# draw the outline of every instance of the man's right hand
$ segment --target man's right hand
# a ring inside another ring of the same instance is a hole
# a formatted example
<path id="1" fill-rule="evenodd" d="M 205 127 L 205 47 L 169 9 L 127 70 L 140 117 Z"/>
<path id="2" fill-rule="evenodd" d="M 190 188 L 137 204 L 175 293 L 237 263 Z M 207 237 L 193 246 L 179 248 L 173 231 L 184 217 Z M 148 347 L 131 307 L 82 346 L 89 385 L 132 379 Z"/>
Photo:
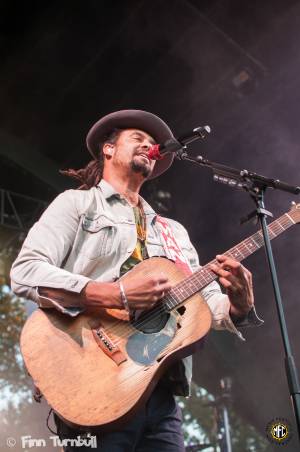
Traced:
<path id="1" fill-rule="evenodd" d="M 123 288 L 130 308 L 143 310 L 152 308 L 172 287 L 166 275 L 162 272 L 157 272 L 157 274 L 146 275 L 142 274 L 138 275 L 136 271 L 132 275 L 129 271 L 122 279 Z M 84 299 L 84 305 L 88 307 L 94 307 L 125 309 L 121 299 L 120 287 L 118 281 L 111 283 L 102 283 L 94 281 L 90 281 L 82 292 Z"/>
<path id="2" fill-rule="evenodd" d="M 162 272 L 152 275 L 142 275 L 137 278 L 137 274 L 131 275 L 129 271 L 124 279 L 122 277 L 122 283 L 129 307 L 135 309 L 151 309 L 158 301 L 162 299 L 165 295 L 172 287 L 166 275 Z"/>

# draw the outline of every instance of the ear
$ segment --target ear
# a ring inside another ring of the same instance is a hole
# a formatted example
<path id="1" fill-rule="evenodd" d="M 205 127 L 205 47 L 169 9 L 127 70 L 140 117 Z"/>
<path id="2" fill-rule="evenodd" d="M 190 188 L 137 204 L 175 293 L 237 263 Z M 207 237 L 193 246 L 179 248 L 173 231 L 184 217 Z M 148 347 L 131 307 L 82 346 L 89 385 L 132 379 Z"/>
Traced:
<path id="1" fill-rule="evenodd" d="M 105 143 L 103 147 L 103 153 L 105 156 L 105 157 L 109 158 L 113 155 L 114 151 L 114 145 L 110 143 Z"/>

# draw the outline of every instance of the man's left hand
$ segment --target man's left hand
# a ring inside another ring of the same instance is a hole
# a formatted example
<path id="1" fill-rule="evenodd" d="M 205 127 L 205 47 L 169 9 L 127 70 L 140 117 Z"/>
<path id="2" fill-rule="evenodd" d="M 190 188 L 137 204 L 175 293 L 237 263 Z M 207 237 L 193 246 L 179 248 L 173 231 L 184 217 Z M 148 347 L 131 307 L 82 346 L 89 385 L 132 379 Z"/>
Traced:
<path id="1" fill-rule="evenodd" d="M 234 317 L 242 317 L 248 314 L 248 313 L 254 304 L 254 299 L 252 283 L 252 273 L 244 267 L 241 263 L 225 255 L 216 255 L 217 264 L 212 264 L 210 268 L 215 274 L 219 276 L 219 281 L 225 289 L 226 288 L 230 303 L 230 314 Z"/>

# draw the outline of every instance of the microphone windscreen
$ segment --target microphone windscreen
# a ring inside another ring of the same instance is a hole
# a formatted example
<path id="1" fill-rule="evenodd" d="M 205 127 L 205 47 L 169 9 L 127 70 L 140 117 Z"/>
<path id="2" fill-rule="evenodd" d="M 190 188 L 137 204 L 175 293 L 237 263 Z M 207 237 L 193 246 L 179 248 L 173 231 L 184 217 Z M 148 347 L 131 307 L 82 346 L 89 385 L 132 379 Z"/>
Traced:
<path id="1" fill-rule="evenodd" d="M 148 152 L 148 157 L 153 160 L 160 160 L 164 158 L 164 157 L 160 152 L 160 145 L 158 144 L 156 144 L 151 146 Z"/>

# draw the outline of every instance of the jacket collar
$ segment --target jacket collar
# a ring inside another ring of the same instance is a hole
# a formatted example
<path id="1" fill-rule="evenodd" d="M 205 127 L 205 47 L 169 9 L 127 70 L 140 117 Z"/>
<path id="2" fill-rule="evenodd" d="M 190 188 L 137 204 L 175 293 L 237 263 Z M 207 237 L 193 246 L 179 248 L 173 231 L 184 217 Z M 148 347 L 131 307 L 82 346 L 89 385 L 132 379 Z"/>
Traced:
<path id="1" fill-rule="evenodd" d="M 117 197 L 120 199 L 124 199 L 120 194 L 120 193 L 116 191 L 114 187 L 105 180 L 101 178 L 101 180 L 97 186 L 98 187 L 99 187 L 102 192 L 105 199 L 107 200 L 112 197 Z M 154 217 L 158 216 L 157 215 L 156 213 L 148 203 L 139 195 L 139 198 L 142 204 L 145 215 L 151 215 Z"/>

